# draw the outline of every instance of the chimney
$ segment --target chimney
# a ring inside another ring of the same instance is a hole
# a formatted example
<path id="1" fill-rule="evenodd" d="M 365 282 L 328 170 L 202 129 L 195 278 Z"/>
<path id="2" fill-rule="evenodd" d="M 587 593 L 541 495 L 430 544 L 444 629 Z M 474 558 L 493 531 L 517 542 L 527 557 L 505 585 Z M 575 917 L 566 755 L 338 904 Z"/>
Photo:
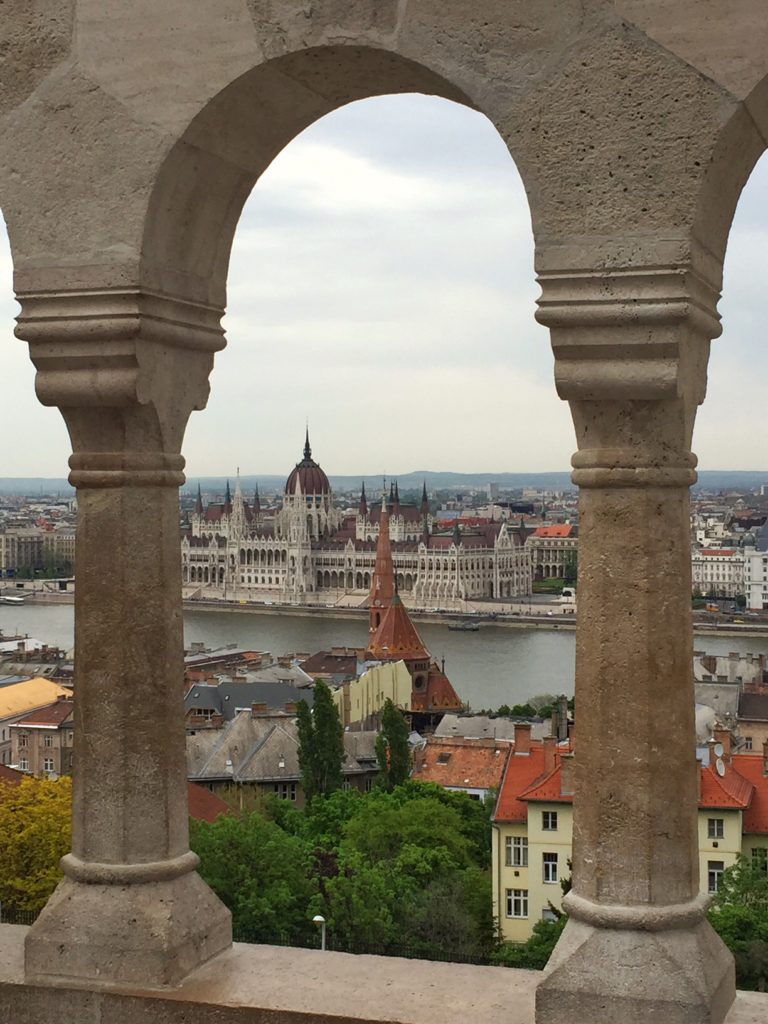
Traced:
<path id="1" fill-rule="evenodd" d="M 516 723 L 514 733 L 514 754 L 529 755 L 531 750 L 531 723 Z"/>
<path id="2" fill-rule="evenodd" d="M 252 713 L 252 717 L 264 716 L 268 714 L 268 706 L 266 702 L 253 702 L 251 707 Z"/>
<path id="3" fill-rule="evenodd" d="M 575 750 L 575 722 L 569 722 L 568 727 L 568 737 L 569 743 L 571 750 Z"/>
<path id="4" fill-rule="evenodd" d="M 723 762 L 726 764 L 730 763 L 731 757 L 731 732 L 729 729 L 719 725 L 716 725 L 713 732 L 715 743 L 719 743 L 723 745 L 724 752 L 722 756 Z"/>
<path id="5" fill-rule="evenodd" d="M 544 772 L 549 773 L 555 769 L 557 741 L 556 737 L 552 736 L 548 736 L 543 738 L 544 762 Z"/>
<path id="6" fill-rule="evenodd" d="M 572 796 L 574 792 L 574 758 L 572 753 L 563 753 L 560 760 L 561 768 L 561 796 Z"/>

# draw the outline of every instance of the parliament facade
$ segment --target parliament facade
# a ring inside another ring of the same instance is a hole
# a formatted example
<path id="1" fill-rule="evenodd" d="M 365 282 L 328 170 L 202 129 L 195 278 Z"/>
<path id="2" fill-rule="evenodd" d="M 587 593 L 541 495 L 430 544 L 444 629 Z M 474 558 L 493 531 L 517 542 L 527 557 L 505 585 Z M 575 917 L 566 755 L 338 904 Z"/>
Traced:
<path id="1" fill-rule="evenodd" d="M 224 501 L 203 505 L 200 492 L 189 526 L 182 536 L 182 575 L 185 593 L 234 599 L 271 595 L 280 603 L 300 604 L 330 598 L 366 599 L 371 589 L 376 559 L 376 548 L 384 501 L 387 506 L 392 553 L 398 589 L 410 605 L 427 608 L 461 608 L 464 601 L 476 599 L 511 599 L 528 595 L 532 585 L 531 561 L 523 533 L 505 522 L 487 522 L 442 532 L 430 511 L 425 487 L 420 504 L 401 502 L 396 483 L 381 500 L 368 504 L 364 486 L 356 513 L 337 508 L 327 475 L 313 458 L 307 434 L 303 457 L 288 476 L 280 509 L 263 511 L 257 491 L 250 502 L 244 499 L 238 478 L 233 496 L 228 486 Z"/>

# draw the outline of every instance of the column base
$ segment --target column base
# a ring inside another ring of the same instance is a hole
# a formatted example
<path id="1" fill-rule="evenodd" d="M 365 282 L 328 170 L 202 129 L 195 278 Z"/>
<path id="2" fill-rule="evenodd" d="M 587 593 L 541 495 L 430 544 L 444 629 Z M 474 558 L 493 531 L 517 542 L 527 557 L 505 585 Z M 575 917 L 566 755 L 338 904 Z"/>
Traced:
<path id="1" fill-rule="evenodd" d="M 658 930 L 624 929 L 597 927 L 570 918 L 536 992 L 536 1024 L 723 1024 L 735 996 L 735 977 L 733 957 L 705 918 L 688 928 Z"/>
<path id="2" fill-rule="evenodd" d="M 106 987 L 129 985 L 144 988 L 163 988 L 177 985 L 194 969 L 232 945 L 231 914 L 195 871 L 171 879 L 120 885 L 86 883 L 64 878 L 30 930 L 25 941 L 25 978 L 28 983 L 54 984 L 79 980 Z"/>

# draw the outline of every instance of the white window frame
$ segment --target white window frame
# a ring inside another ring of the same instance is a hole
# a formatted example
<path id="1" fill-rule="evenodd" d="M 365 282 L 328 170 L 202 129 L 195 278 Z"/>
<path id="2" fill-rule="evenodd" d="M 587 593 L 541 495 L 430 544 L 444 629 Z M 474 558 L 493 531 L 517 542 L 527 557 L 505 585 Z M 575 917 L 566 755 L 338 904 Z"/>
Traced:
<path id="1" fill-rule="evenodd" d="M 43 765 L 43 770 L 47 772 L 52 772 L 55 770 L 53 758 L 45 758 Z"/>
<path id="2" fill-rule="evenodd" d="M 546 810 L 548 811 L 542 811 L 542 831 L 558 831 L 558 812 L 556 811 Z"/>
<path id="3" fill-rule="evenodd" d="M 720 839 L 724 838 L 724 818 L 708 818 L 708 839 Z"/>
<path id="4" fill-rule="evenodd" d="M 527 919 L 529 915 L 529 893 L 527 889 L 506 889 L 506 909 L 508 918 L 519 919 Z"/>
<path id="5" fill-rule="evenodd" d="M 544 884 L 557 884 L 559 880 L 558 856 L 557 852 L 544 852 L 542 855 L 542 876 Z"/>
<path id="6" fill-rule="evenodd" d="M 19 767 L 20 771 L 29 771 L 29 762 L 27 758 L 21 758 L 19 761 Z"/>
<path id="7" fill-rule="evenodd" d="M 708 871 L 708 892 L 711 894 L 717 893 L 719 886 L 721 877 L 725 870 L 725 865 L 723 861 L 708 861 L 707 867 Z"/>
<path id="8" fill-rule="evenodd" d="M 528 841 L 527 837 L 517 836 L 507 836 L 505 846 L 506 851 L 505 866 L 510 867 L 528 867 Z"/>

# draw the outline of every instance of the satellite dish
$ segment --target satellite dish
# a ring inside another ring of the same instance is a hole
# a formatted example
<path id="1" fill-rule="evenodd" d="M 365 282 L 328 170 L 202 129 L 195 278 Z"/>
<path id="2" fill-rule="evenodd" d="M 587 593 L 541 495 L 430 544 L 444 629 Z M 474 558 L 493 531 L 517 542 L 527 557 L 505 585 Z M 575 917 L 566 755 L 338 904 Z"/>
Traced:
<path id="1" fill-rule="evenodd" d="M 715 744 L 714 749 L 715 756 L 718 758 L 722 758 L 724 751 L 723 744 L 719 742 Z"/>
<path id="2" fill-rule="evenodd" d="M 720 777 L 724 777 L 726 773 L 725 766 L 721 758 L 718 757 L 716 761 L 715 766 L 717 772 Z"/>

